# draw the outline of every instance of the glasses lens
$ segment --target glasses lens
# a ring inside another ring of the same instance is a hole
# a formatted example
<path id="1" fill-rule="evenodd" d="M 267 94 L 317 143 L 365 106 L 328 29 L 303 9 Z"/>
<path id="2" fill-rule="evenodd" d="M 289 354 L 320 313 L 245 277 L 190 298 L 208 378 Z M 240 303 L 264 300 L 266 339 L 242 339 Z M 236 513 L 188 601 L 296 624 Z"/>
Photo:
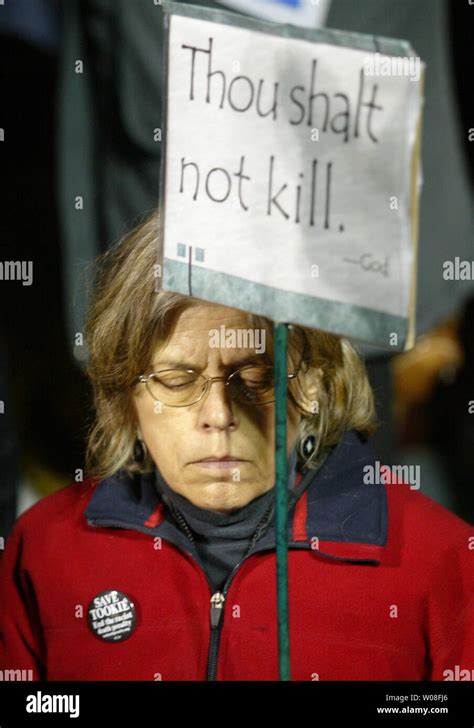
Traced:
<path id="1" fill-rule="evenodd" d="M 233 396 L 241 401 L 248 403 L 262 403 L 274 401 L 274 382 L 273 367 L 264 365 L 256 365 L 242 368 L 234 373 L 230 378 L 230 382 L 233 392 Z"/>
<path id="2" fill-rule="evenodd" d="M 163 370 L 152 375 L 148 382 L 149 389 L 152 395 L 155 399 L 171 406 L 183 406 L 198 400 L 202 392 L 205 382 L 198 373 L 179 369 L 173 370 Z"/>

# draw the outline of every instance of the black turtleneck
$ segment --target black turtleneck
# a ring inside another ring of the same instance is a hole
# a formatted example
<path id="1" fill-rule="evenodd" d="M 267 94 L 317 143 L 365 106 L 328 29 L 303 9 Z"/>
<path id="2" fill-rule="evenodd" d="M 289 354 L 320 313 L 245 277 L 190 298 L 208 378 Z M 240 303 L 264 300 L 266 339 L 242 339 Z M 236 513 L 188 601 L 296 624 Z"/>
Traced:
<path id="1" fill-rule="evenodd" d="M 157 467 L 155 467 L 156 485 L 165 503 L 168 519 L 187 533 L 188 537 L 190 532 L 200 560 L 214 591 L 220 590 L 232 569 L 246 554 L 251 545 L 261 537 L 273 520 L 274 510 L 274 488 L 259 496 L 246 505 L 227 513 L 197 507 L 186 498 L 172 490 Z M 296 475 L 296 452 L 294 449 L 288 461 L 289 471 L 288 487 L 292 489 Z M 183 528 L 183 519 L 188 526 Z"/>

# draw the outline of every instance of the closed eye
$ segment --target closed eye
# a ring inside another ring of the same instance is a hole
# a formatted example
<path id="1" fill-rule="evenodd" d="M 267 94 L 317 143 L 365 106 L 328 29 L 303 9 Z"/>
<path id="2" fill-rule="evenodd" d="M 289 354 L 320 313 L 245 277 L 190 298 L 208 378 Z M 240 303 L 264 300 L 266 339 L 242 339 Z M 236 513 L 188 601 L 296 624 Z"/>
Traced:
<path id="1" fill-rule="evenodd" d="M 184 388 L 188 386 L 193 385 L 196 381 L 197 376 L 175 376 L 164 376 L 160 377 L 154 376 L 155 381 L 160 384 L 169 389 L 177 389 Z"/>

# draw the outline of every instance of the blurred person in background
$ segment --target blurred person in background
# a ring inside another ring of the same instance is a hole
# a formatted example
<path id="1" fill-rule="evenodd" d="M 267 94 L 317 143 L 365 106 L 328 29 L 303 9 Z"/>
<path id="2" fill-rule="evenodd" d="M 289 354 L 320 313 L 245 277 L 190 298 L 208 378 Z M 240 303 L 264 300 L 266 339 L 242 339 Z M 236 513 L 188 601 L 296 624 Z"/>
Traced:
<path id="1" fill-rule="evenodd" d="M 466 301 L 457 325 L 458 338 L 462 353 L 462 359 L 459 367 L 441 371 L 427 406 L 427 420 L 429 424 L 429 441 L 441 458 L 454 502 L 454 510 L 465 520 L 474 525 L 474 295 Z"/>

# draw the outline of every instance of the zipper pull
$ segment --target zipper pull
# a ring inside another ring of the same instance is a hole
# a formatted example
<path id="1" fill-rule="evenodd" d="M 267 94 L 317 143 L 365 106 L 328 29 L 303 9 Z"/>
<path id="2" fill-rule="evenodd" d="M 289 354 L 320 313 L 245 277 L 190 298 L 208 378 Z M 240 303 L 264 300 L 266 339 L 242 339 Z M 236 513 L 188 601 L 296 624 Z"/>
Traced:
<path id="1" fill-rule="evenodd" d="M 217 591 L 212 595 L 211 600 L 211 609 L 210 613 L 211 629 L 218 627 L 223 611 L 223 606 L 225 599 L 224 593 Z"/>

